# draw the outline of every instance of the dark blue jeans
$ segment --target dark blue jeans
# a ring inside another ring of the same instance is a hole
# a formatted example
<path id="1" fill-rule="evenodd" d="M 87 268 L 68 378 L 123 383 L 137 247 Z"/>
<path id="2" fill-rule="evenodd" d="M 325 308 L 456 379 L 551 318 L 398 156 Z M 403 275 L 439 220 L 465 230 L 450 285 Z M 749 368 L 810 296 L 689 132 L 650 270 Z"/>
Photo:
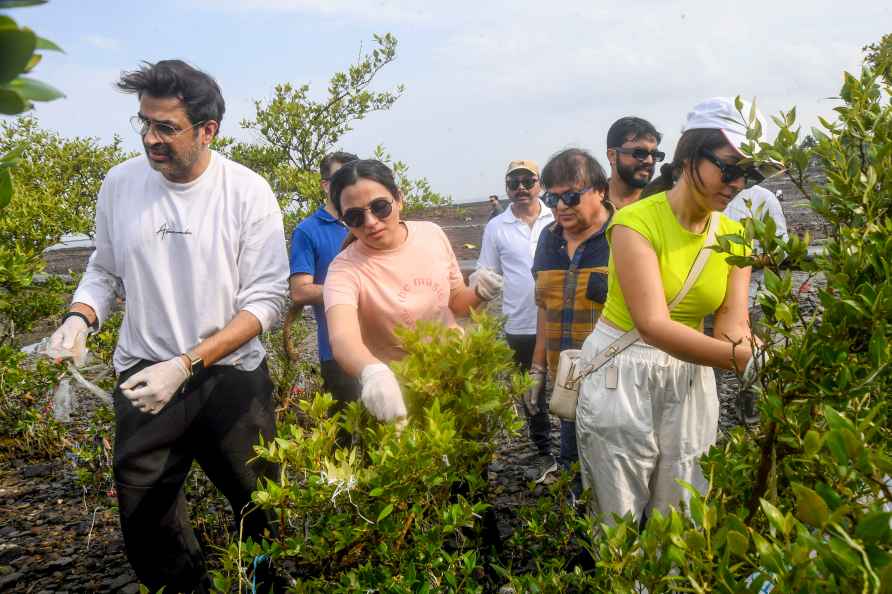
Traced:
<path id="1" fill-rule="evenodd" d="M 547 390 L 543 389 L 539 396 L 538 408 L 539 412 L 534 415 L 527 415 L 527 420 L 530 438 L 541 454 L 550 454 L 551 450 L 550 437 L 550 422 L 546 394 Z M 514 352 L 514 359 L 522 371 L 530 371 L 536 336 L 532 335 L 522 335 L 506 334 L 505 339 Z"/>

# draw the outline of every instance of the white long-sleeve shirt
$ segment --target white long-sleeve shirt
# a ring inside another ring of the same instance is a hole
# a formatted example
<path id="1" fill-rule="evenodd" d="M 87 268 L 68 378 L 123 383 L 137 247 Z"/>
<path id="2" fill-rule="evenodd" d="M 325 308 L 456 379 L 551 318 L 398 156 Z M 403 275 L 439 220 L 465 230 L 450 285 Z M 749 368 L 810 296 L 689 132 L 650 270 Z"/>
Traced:
<path id="1" fill-rule="evenodd" d="M 538 309 L 534 301 L 535 283 L 531 270 L 536 249 L 541 231 L 555 220 L 552 211 L 540 200 L 540 212 L 538 217 L 531 226 L 514 216 L 510 206 L 488 222 L 484 230 L 480 255 L 476 266 L 490 268 L 504 277 L 503 300 L 503 312 L 506 317 L 505 332 L 509 334 L 528 335 L 535 335 Z"/>
<path id="2" fill-rule="evenodd" d="M 776 227 L 776 235 L 786 240 L 788 239 L 787 223 L 780 203 L 773 192 L 759 185 L 755 185 L 750 188 L 741 190 L 725 208 L 724 214 L 730 218 L 739 222 L 745 218 L 755 218 L 762 221 L 767 213 L 774 220 Z M 746 205 L 749 200 L 750 206 Z"/>
<path id="3" fill-rule="evenodd" d="M 151 168 L 145 156 L 135 157 L 113 168 L 104 180 L 97 199 L 95 239 L 96 248 L 72 300 L 94 308 L 100 324 L 107 318 L 116 296 L 126 296 L 125 314 L 114 357 L 114 366 L 119 373 L 141 360 L 163 361 L 187 351 L 228 324 L 242 309 L 256 316 L 265 331 L 277 321 L 287 288 L 288 265 L 281 211 L 267 182 L 256 173 L 212 151 L 210 163 L 200 177 L 188 183 L 173 183 Z M 266 354 L 257 336 L 216 363 L 246 370 L 255 370 Z"/>

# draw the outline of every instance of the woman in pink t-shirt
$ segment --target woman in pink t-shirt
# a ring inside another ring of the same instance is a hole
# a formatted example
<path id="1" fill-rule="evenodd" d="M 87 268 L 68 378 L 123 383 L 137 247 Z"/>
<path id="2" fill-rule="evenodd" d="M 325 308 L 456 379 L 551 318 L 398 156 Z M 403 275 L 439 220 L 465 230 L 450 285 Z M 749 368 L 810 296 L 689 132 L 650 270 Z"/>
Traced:
<path id="1" fill-rule="evenodd" d="M 330 265 L 323 291 L 323 299 L 334 357 L 346 372 L 360 378 L 362 403 L 380 420 L 393 420 L 407 415 L 399 384 L 387 364 L 406 355 L 393 331 L 399 326 L 411 326 L 419 320 L 434 320 L 456 328 L 455 315 L 467 315 L 470 308 L 495 297 L 501 289 L 501 277 L 489 270 L 476 273 L 471 288 L 465 285 L 452 248 L 440 227 L 430 222 L 401 220 L 402 196 L 390 169 L 377 160 L 360 160 L 346 164 L 332 177 L 330 187 L 331 197 L 341 219 L 351 229 L 345 247 Z"/>

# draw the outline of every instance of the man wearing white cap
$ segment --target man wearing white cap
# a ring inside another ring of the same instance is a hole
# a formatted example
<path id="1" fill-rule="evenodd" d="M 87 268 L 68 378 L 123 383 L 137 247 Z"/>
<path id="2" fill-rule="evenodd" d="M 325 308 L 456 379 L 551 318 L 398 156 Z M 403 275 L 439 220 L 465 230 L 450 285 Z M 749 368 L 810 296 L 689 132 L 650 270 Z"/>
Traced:
<path id="1" fill-rule="evenodd" d="M 505 325 L 506 340 L 514 352 L 515 361 L 524 372 L 530 370 L 536 338 L 537 320 L 537 309 L 534 298 L 535 283 L 531 271 L 537 244 L 542 230 L 554 221 L 554 216 L 540 199 L 539 167 L 534 161 L 518 160 L 509 162 L 505 177 L 506 191 L 511 207 L 491 219 L 485 228 L 477 267 L 491 269 L 504 277 L 502 310 L 507 319 Z M 547 410 L 543 403 L 536 412 L 528 411 L 529 434 L 540 455 L 550 457 L 550 424 Z"/>
<path id="2" fill-rule="evenodd" d="M 687 482 L 703 492 L 708 484 L 699 466 L 699 458 L 715 443 L 719 410 L 713 367 L 744 370 L 751 377 L 753 353 L 746 305 L 751 269 L 731 266 L 724 255 L 706 248 L 714 243 L 713 235 L 739 234 L 741 225 L 720 213 L 751 180 L 760 181 L 765 173 L 748 164 L 740 148 L 747 140 L 749 104 L 738 110 L 730 98 L 714 98 L 700 103 L 689 113 L 672 162 L 662 167 L 660 177 L 649 187 L 648 198 L 629 205 L 617 213 L 607 232 L 611 247 L 607 299 L 597 325 L 583 346 L 582 365 L 589 366 L 601 352 L 604 364 L 585 377 L 581 384 L 576 423 L 583 484 L 593 490 L 593 508 L 611 522 L 612 513 L 640 518 L 655 509 L 665 512 L 669 506 L 677 506 L 687 495 L 677 481 Z M 704 316 L 715 312 L 715 339 L 700 331 Z M 733 246 L 737 256 L 748 253 L 749 247 Z"/>

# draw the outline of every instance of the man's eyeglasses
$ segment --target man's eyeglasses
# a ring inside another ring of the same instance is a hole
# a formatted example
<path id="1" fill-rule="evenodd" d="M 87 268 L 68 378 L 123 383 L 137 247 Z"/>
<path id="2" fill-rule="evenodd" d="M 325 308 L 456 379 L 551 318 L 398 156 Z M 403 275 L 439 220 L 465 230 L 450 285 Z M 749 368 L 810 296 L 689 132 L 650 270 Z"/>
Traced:
<path id="1" fill-rule="evenodd" d="M 745 187 L 750 187 L 759 183 L 764 180 L 764 176 L 754 167 L 745 167 L 735 164 L 730 164 L 723 161 L 714 153 L 706 149 L 701 149 L 701 154 L 704 158 L 718 167 L 721 172 L 721 176 L 722 182 L 728 184 L 739 178 L 744 177 Z"/>
<path id="2" fill-rule="evenodd" d="M 582 195 L 594 189 L 593 187 L 588 187 L 578 191 L 569 191 L 559 194 L 551 192 L 546 192 L 543 197 L 545 204 L 550 208 L 554 208 L 558 206 L 559 201 L 563 201 L 566 206 L 571 207 L 575 207 L 580 203 Z"/>
<path id="3" fill-rule="evenodd" d="M 527 190 L 532 188 L 538 180 L 538 178 L 531 176 L 527 176 L 523 177 L 514 177 L 506 179 L 506 186 L 509 190 L 516 191 L 521 185 Z"/>
<path id="4" fill-rule="evenodd" d="M 648 151 L 642 148 L 632 148 L 612 147 L 616 152 L 621 154 L 630 155 L 640 162 L 644 162 L 649 157 L 653 158 L 654 163 L 661 163 L 665 158 L 665 153 L 661 151 L 657 150 Z"/>
<path id="5" fill-rule="evenodd" d="M 156 134 L 163 139 L 169 140 L 178 136 L 181 134 L 205 123 L 207 120 L 196 123 L 189 127 L 184 129 L 180 129 L 172 125 L 148 119 L 140 115 L 135 115 L 130 118 L 130 123 L 134 131 L 142 137 L 148 134 L 149 130 L 154 127 Z"/>
<path id="6" fill-rule="evenodd" d="M 373 216 L 379 220 L 383 220 L 390 216 L 393 210 L 393 199 L 381 198 L 376 198 L 370 202 L 367 207 L 355 207 L 347 209 L 342 215 L 341 220 L 348 226 L 352 228 L 357 228 L 362 226 L 365 222 L 365 212 L 369 211 Z"/>

